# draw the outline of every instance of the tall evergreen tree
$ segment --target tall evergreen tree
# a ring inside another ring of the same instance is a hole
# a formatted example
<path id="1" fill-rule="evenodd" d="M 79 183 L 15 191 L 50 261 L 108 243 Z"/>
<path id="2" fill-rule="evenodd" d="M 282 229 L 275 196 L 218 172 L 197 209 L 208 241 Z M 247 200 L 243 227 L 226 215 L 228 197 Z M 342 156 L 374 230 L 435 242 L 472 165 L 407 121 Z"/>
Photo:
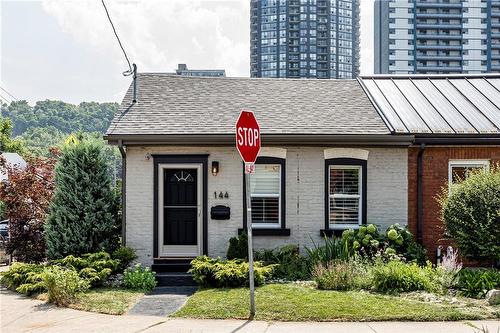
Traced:
<path id="1" fill-rule="evenodd" d="M 47 256 L 53 259 L 63 257 L 70 254 L 77 255 L 104 250 L 111 252 L 118 246 L 120 224 L 118 215 L 119 207 L 119 201 L 112 185 L 112 180 L 109 172 L 103 145 L 92 141 L 84 141 L 79 143 L 66 145 L 56 166 L 55 175 L 55 191 L 45 226 L 45 236 L 47 248 Z"/>

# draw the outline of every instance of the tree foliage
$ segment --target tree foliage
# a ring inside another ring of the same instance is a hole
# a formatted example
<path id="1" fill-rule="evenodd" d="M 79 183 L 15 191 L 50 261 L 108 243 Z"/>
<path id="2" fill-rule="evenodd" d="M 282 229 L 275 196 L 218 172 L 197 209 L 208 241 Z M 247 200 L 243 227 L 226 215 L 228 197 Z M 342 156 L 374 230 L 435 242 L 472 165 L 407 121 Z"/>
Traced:
<path id="1" fill-rule="evenodd" d="M 57 152 L 53 151 L 54 155 L 49 158 L 32 158 L 28 159 L 26 168 L 20 169 L 7 164 L 4 159 L 0 159 L 1 166 L 7 170 L 9 178 L 8 182 L 0 183 L 0 199 L 5 205 L 5 213 L 10 222 L 9 223 L 10 238 L 7 247 L 7 252 L 13 255 L 17 260 L 27 262 L 39 262 L 43 260 L 45 256 L 45 244 L 43 236 L 43 227 L 51 198 L 53 193 L 54 182 L 53 184 L 54 168 Z"/>
<path id="2" fill-rule="evenodd" d="M 26 101 L 22 100 L 13 102 L 7 106 L 2 106 L 2 116 L 12 119 L 13 125 L 13 135 L 18 136 L 33 128 L 52 128 L 66 134 L 74 132 L 97 132 L 104 133 L 107 129 L 118 107 L 118 103 L 109 103 L 83 102 L 78 105 L 52 100 L 38 101 L 34 106 L 30 106 Z"/>
<path id="3" fill-rule="evenodd" d="M 12 123 L 10 119 L 0 117 L 0 150 L 8 152 L 15 152 L 22 155 L 25 151 L 25 148 L 21 139 L 12 139 L 13 129 Z"/>
<path id="4" fill-rule="evenodd" d="M 61 258 L 68 255 L 81 255 L 85 253 L 104 251 L 111 252 L 117 248 L 120 224 L 118 215 L 119 207 L 118 197 L 114 190 L 103 145 L 92 141 L 81 141 L 80 143 L 65 146 L 56 166 L 55 179 L 56 186 L 53 200 L 50 206 L 50 211 L 45 228 L 45 237 L 47 244 L 47 254 L 49 258 L 54 259 Z"/>
<path id="5" fill-rule="evenodd" d="M 442 218 L 449 234 L 455 240 L 462 255 L 479 260 L 500 260 L 500 169 L 497 164 L 488 172 L 478 172 L 474 173 L 461 183 L 452 185 L 451 193 L 448 196 L 448 188 L 444 189 L 440 199 L 442 207 Z"/>

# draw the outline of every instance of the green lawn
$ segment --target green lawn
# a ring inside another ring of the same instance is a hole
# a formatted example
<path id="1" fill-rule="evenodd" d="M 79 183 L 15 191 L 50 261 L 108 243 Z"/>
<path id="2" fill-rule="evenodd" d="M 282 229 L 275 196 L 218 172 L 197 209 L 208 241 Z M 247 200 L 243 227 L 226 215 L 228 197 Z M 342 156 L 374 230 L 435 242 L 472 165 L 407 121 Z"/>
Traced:
<path id="1" fill-rule="evenodd" d="M 397 297 L 357 291 L 343 292 L 318 290 L 313 288 L 292 284 L 269 284 L 256 289 L 256 320 L 305 321 L 371 321 L 394 320 L 422 321 L 462 320 L 483 319 L 495 317 L 491 310 L 484 307 L 473 305 L 459 307 L 458 305 L 429 303 Z M 222 319 L 235 318 L 248 318 L 248 305 L 249 294 L 248 289 L 238 288 L 236 289 L 204 289 L 197 292 L 189 299 L 185 306 L 173 316 L 177 317 Z"/>
<path id="2" fill-rule="evenodd" d="M 125 313 L 143 294 L 142 292 L 115 288 L 95 288 L 83 293 L 78 294 L 77 299 L 67 306 L 67 307 L 79 310 L 109 314 L 120 315 Z"/>

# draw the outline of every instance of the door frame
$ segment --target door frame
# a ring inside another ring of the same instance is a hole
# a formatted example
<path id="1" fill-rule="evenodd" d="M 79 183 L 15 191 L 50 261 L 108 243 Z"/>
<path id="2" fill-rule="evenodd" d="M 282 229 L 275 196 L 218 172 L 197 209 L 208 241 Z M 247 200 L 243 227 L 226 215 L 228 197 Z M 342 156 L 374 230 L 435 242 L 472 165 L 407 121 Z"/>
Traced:
<path id="1" fill-rule="evenodd" d="M 201 183 L 201 228 L 197 229 L 201 231 L 201 235 L 197 238 L 201 240 L 200 248 L 201 250 L 201 254 L 208 255 L 207 233 L 208 221 L 207 209 L 208 203 L 207 189 L 208 179 L 208 154 L 183 155 L 179 154 L 167 155 L 162 154 L 160 155 L 153 154 L 154 171 L 153 174 L 154 179 L 153 186 L 153 239 L 153 258 L 160 258 L 161 254 L 159 250 L 160 245 L 159 240 L 159 225 L 160 221 L 159 206 L 159 192 L 160 188 L 159 179 L 159 170 L 163 169 L 163 165 L 169 165 L 173 168 L 188 164 L 193 165 L 201 165 Z"/>

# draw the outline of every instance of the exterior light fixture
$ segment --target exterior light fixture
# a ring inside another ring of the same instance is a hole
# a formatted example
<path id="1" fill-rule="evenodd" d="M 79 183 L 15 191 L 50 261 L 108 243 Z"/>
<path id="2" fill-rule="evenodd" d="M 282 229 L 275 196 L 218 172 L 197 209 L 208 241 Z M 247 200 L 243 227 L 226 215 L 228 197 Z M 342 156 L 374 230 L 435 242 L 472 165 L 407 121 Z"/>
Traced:
<path id="1" fill-rule="evenodd" d="M 216 177 L 219 172 L 219 162 L 217 161 L 212 161 L 212 175 Z"/>

